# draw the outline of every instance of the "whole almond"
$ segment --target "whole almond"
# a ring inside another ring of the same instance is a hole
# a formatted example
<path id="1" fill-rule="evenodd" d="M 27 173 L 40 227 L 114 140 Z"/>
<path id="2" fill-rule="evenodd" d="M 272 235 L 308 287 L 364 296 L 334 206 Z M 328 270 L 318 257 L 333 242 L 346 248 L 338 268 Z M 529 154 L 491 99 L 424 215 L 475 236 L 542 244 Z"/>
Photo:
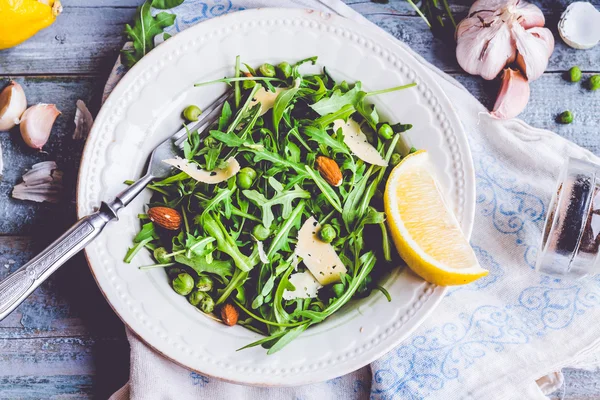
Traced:
<path id="1" fill-rule="evenodd" d="M 327 182 L 333 186 L 337 187 L 341 185 L 343 181 L 342 173 L 337 163 L 332 159 L 325 156 L 317 156 L 315 164 L 316 168 Z"/>
<path id="2" fill-rule="evenodd" d="M 176 230 L 180 228 L 182 220 L 182 218 L 178 211 L 174 209 L 167 207 L 153 207 L 148 210 L 148 215 L 151 221 L 155 223 L 161 227 L 170 230 Z"/>
<path id="3" fill-rule="evenodd" d="M 238 320 L 239 314 L 238 310 L 231 304 L 227 303 L 222 306 L 221 311 L 221 318 L 224 323 L 229 326 L 233 326 L 236 325 Z"/>

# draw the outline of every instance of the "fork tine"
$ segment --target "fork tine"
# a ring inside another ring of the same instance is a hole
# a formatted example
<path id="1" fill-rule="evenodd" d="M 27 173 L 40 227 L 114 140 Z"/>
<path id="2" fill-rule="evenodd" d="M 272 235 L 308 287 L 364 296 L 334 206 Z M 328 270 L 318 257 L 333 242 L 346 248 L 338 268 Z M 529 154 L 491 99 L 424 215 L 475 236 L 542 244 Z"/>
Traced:
<path id="1" fill-rule="evenodd" d="M 197 130 L 200 136 L 204 133 L 206 129 L 210 127 L 220 116 L 220 110 L 216 109 L 213 109 L 212 112 L 208 113 L 204 119 L 201 126 L 195 125 L 193 130 Z M 183 145 L 187 138 L 187 136 L 183 135 L 174 141 L 175 146 L 183 150 Z"/>
<path id="2" fill-rule="evenodd" d="M 188 127 L 190 132 L 197 130 L 205 129 L 204 122 L 210 117 L 212 113 L 225 103 L 233 94 L 234 91 L 228 90 L 207 107 L 201 115 L 198 121 L 196 121 L 192 127 Z M 170 138 L 177 142 L 186 135 L 187 131 L 185 125 Z M 211 125 L 214 121 L 214 118 L 211 123 Z"/>

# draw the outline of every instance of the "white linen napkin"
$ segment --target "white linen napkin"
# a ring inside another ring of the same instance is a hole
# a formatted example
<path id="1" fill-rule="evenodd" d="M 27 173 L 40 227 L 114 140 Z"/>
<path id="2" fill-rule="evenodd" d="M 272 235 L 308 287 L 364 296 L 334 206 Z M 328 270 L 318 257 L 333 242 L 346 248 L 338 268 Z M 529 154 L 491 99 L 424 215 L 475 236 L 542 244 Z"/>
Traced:
<path id="1" fill-rule="evenodd" d="M 600 277 L 576 281 L 561 280 L 537 274 L 533 269 L 544 219 L 559 170 L 566 155 L 599 162 L 594 155 L 551 132 L 533 128 L 519 120 L 500 121 L 490 118 L 485 108 L 459 83 L 433 66 L 402 44 L 409 53 L 429 69 L 455 106 L 467 133 L 473 154 L 477 181 L 477 205 L 475 223 L 471 243 L 482 266 L 491 272 L 488 276 L 466 286 L 453 288 L 428 320 L 409 338 L 397 348 L 369 366 L 337 379 L 317 384 L 292 388 L 261 388 L 240 386 L 205 377 L 176 365 L 156 354 L 132 333 L 127 332 L 131 348 L 131 370 L 129 382 L 112 396 L 111 400 L 138 399 L 148 400 L 157 399 L 412 399 L 544 399 L 562 383 L 560 369 L 567 366 L 600 366 L 598 354 L 600 326 L 596 323 L 600 316 Z M 178 22 L 169 33 L 174 34 L 190 25 L 227 12 L 266 6 L 311 8 L 336 13 L 361 23 L 370 23 L 339 0 L 189 0 L 176 9 Z M 125 70 L 117 63 L 106 86 L 105 95 L 109 93 Z"/>

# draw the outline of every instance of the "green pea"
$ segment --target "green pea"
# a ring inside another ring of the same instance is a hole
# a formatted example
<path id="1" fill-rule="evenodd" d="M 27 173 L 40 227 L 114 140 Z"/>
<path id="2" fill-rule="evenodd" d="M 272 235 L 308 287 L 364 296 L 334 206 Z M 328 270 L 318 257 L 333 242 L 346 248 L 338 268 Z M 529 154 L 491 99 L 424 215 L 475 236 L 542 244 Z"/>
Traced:
<path id="1" fill-rule="evenodd" d="M 276 73 L 275 67 L 271 64 L 265 63 L 260 66 L 259 69 L 260 74 L 265 77 L 275 77 Z"/>
<path id="2" fill-rule="evenodd" d="M 393 130 L 389 124 L 385 123 L 380 126 L 378 130 L 378 135 L 382 138 L 386 140 L 388 140 L 392 138 L 394 134 Z"/>
<path id="3" fill-rule="evenodd" d="M 173 279 L 179 274 L 183 272 L 185 272 L 185 270 L 179 267 L 172 267 L 167 270 L 167 273 L 171 279 Z"/>
<path id="4" fill-rule="evenodd" d="M 249 167 L 245 167 L 240 170 L 240 173 L 243 173 L 249 175 L 252 180 L 255 180 L 257 176 L 257 173 L 253 168 Z"/>
<path id="5" fill-rule="evenodd" d="M 594 91 L 600 89 L 600 75 L 595 75 L 590 78 L 589 83 L 590 90 Z"/>
<path id="6" fill-rule="evenodd" d="M 215 303 L 213 299 L 209 296 L 205 294 L 205 296 L 201 299 L 199 304 L 197 306 L 201 311 L 205 313 L 212 313 L 215 307 Z"/>
<path id="7" fill-rule="evenodd" d="M 158 247 L 160 248 L 156 248 L 153 252 L 154 257 L 158 263 L 162 264 L 166 264 L 171 262 L 170 257 L 165 257 L 168 253 L 166 249 L 163 247 Z"/>
<path id="8" fill-rule="evenodd" d="M 402 159 L 402 157 L 401 155 L 397 153 L 393 153 L 390 160 L 391 165 L 394 166 L 398 165 Z"/>
<path id="9" fill-rule="evenodd" d="M 268 238 L 270 234 L 270 230 L 262 225 L 263 224 L 259 224 L 254 227 L 252 231 L 252 235 L 258 240 L 262 241 L 267 239 Z"/>
<path id="10" fill-rule="evenodd" d="M 189 121 L 194 122 L 194 121 L 198 121 L 199 117 L 202 113 L 202 111 L 198 106 L 194 105 L 190 105 L 184 109 L 183 114 L 184 118 Z"/>
<path id="11" fill-rule="evenodd" d="M 201 275 L 198 280 L 196 284 L 196 287 L 199 291 L 204 292 L 208 292 L 212 290 L 214 285 L 214 282 L 212 278 L 208 276 L 202 275 Z"/>
<path id="12" fill-rule="evenodd" d="M 238 186 L 242 189 L 249 189 L 252 185 L 256 178 L 257 174 L 255 170 L 249 167 L 246 167 L 241 169 L 237 175 L 237 182 Z"/>
<path id="13" fill-rule="evenodd" d="M 332 225 L 328 224 L 324 224 L 319 232 L 319 236 L 321 240 L 322 241 L 326 243 L 330 243 L 336 238 L 337 234 L 335 230 Z"/>
<path id="14" fill-rule="evenodd" d="M 192 276 L 187 273 L 180 273 L 172 282 L 173 289 L 179 294 L 184 296 L 190 294 L 194 287 L 194 280 Z"/>
<path id="15" fill-rule="evenodd" d="M 204 145 L 209 148 L 215 148 L 218 146 L 219 142 L 218 140 L 210 136 L 209 136 L 204 139 Z"/>
<path id="16" fill-rule="evenodd" d="M 193 305 L 194 306 L 198 306 L 202 300 L 203 299 L 208 295 L 202 291 L 196 290 L 189 295 L 188 299 L 189 303 Z"/>
<path id="17" fill-rule="evenodd" d="M 579 67 L 575 66 L 569 70 L 569 78 L 571 82 L 578 82 L 580 81 L 582 77 L 582 73 Z"/>
<path id="18" fill-rule="evenodd" d="M 332 285 L 331 289 L 336 297 L 340 297 L 344 294 L 345 290 L 345 288 L 344 284 L 340 283 L 339 283 Z"/>
<path id="19" fill-rule="evenodd" d="M 340 88 L 342 92 L 348 92 L 350 89 L 349 85 L 346 81 L 342 81 L 340 84 Z"/>
<path id="20" fill-rule="evenodd" d="M 252 80 L 244 80 L 242 84 L 243 89 L 252 89 L 255 85 L 256 87 L 256 81 Z"/>
<path id="21" fill-rule="evenodd" d="M 565 111 L 559 115 L 559 121 L 563 124 L 569 124 L 573 122 L 573 115 L 571 111 Z"/>
<path id="22" fill-rule="evenodd" d="M 286 62 L 280 62 L 282 63 L 278 64 L 277 69 L 280 74 L 283 78 L 288 78 L 291 76 L 292 72 L 292 68 L 290 64 Z"/>

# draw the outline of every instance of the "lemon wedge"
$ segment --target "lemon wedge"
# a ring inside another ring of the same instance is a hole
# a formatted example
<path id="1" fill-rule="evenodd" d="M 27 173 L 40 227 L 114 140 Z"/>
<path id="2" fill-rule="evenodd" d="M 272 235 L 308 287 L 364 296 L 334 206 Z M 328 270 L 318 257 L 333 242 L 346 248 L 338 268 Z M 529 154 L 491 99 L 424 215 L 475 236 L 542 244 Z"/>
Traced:
<path id="1" fill-rule="evenodd" d="M 439 187 L 429 167 L 429 154 L 425 151 L 418 151 L 407 156 L 392 171 L 387 182 L 384 197 L 384 203 L 387 223 L 398 252 L 412 270 L 428 282 L 444 286 L 465 284 L 487 275 L 488 271 L 480 267 L 473 251 L 461 230 L 457 219 L 445 203 Z"/>

